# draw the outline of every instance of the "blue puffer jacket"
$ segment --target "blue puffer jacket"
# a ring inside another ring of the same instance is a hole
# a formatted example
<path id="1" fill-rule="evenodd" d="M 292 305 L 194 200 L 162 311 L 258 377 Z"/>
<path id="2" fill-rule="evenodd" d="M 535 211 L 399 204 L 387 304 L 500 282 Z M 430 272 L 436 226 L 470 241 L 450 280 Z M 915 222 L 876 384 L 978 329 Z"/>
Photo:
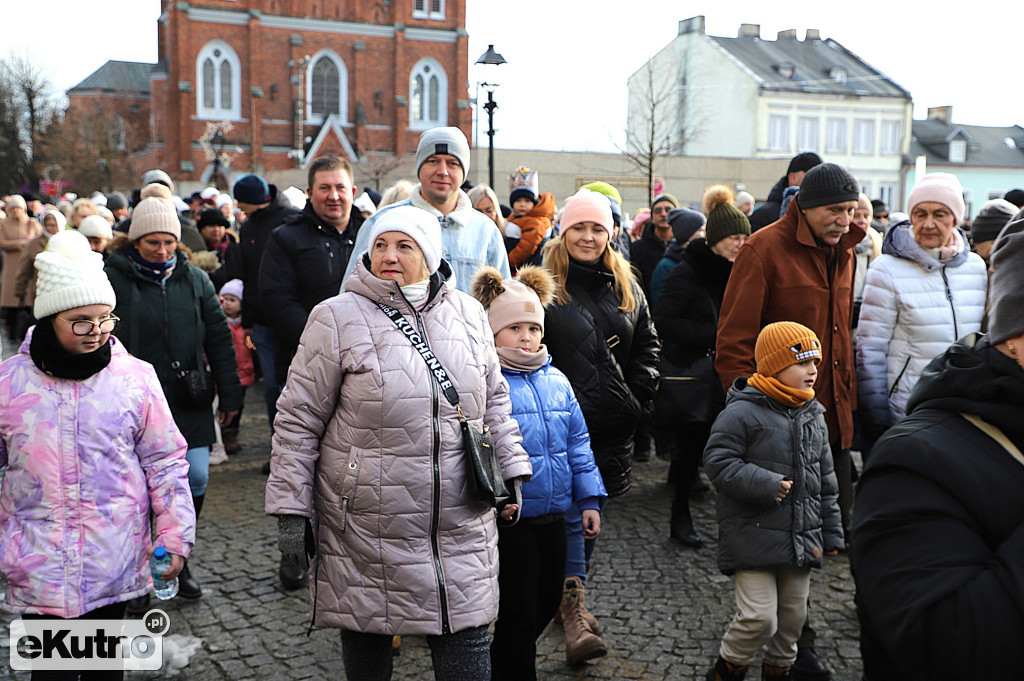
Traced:
<path id="1" fill-rule="evenodd" d="M 590 446 L 590 439 L 585 420 L 570 383 L 563 373 L 551 365 L 550 357 L 545 365 L 535 371 L 521 371 L 502 367 L 502 372 L 508 382 L 512 404 L 512 415 L 518 423 L 533 470 L 532 478 L 523 485 L 521 518 L 530 518 L 565 512 L 573 501 L 579 502 L 589 498 L 606 496 L 606 492 Z"/>

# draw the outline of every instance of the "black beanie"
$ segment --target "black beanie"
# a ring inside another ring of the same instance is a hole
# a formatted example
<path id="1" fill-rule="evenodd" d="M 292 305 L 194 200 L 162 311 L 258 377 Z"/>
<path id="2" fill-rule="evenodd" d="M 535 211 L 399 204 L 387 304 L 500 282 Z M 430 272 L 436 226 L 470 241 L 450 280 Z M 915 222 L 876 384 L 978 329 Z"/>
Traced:
<path id="1" fill-rule="evenodd" d="M 1018 211 L 1015 205 L 1004 199 L 993 199 L 983 204 L 971 227 L 971 237 L 975 244 L 994 241 L 1002 229 Z"/>
<path id="2" fill-rule="evenodd" d="M 677 244 L 682 245 L 689 241 L 698 230 L 707 223 L 703 214 L 697 211 L 686 208 L 676 208 L 671 210 L 668 216 L 668 221 L 672 230 L 673 236 Z"/>
<path id="3" fill-rule="evenodd" d="M 815 166 L 803 177 L 796 199 L 800 208 L 804 209 L 850 201 L 859 201 L 860 188 L 855 178 L 844 168 L 836 164 L 829 163 Z"/>
<path id="4" fill-rule="evenodd" d="M 808 172 L 813 168 L 823 163 L 821 157 L 817 154 L 813 152 L 804 152 L 794 157 L 790 162 L 786 174 L 801 171 Z"/>
<path id="5" fill-rule="evenodd" d="M 1003 198 L 1013 204 L 1020 208 L 1024 207 L 1024 190 L 1020 189 L 1014 189 L 1007 192 L 1006 193 Z"/>
<path id="6" fill-rule="evenodd" d="M 989 301 L 988 334 L 993 344 L 997 344 L 1014 337 L 1024 334 L 1024 233 L 1017 233 L 999 236 L 998 248 L 993 248 L 992 259 L 992 271 L 989 288 Z"/>

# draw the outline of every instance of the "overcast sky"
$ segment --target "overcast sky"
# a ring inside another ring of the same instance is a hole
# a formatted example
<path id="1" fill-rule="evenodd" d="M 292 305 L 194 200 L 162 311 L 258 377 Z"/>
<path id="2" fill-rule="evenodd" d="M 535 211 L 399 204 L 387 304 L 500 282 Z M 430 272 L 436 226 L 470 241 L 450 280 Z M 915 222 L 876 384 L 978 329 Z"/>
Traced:
<path id="1" fill-rule="evenodd" d="M 929 106 L 953 105 L 955 122 L 977 125 L 1009 126 L 1024 122 L 1024 88 L 1019 87 L 1018 27 L 1010 4 L 989 0 L 942 5 L 865 0 L 855 9 L 852 3 L 735 1 L 718 4 L 655 0 L 589 0 L 585 4 L 563 0 L 518 0 L 514 3 L 468 0 L 467 17 L 470 69 L 469 98 L 476 97 L 477 82 L 497 82 L 496 147 L 585 151 L 613 151 L 624 139 L 628 76 L 676 36 L 678 21 L 703 12 L 707 18 L 707 34 L 734 38 L 741 23 L 760 23 L 762 37 L 774 39 L 779 30 L 795 29 L 800 40 L 807 28 L 819 29 L 823 38 L 833 38 L 912 93 L 916 118 L 923 118 Z M 75 85 L 109 59 L 156 62 L 156 21 L 161 0 L 51 0 L 44 7 L 25 2 L 9 3 L 4 13 L 7 28 L 0 48 L 30 54 L 49 73 L 60 91 Z M 491 42 L 509 63 L 496 68 L 472 65 Z M 486 145 L 486 118 L 483 114 L 477 141 Z M 56 17 L 61 26 L 47 26 Z"/>

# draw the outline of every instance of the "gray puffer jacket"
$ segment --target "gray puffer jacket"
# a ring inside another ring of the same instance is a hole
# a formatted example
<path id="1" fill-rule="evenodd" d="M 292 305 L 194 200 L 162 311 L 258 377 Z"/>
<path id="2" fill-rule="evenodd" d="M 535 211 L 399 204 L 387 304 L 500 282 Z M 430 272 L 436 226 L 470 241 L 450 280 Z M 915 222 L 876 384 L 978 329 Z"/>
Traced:
<path id="1" fill-rule="evenodd" d="M 704 455 L 704 467 L 717 491 L 717 510 L 719 526 L 719 568 L 727 575 L 741 569 L 762 569 L 783 566 L 821 566 L 823 552 L 843 549 L 843 534 L 838 503 L 838 488 L 821 404 L 813 399 L 797 408 L 787 408 L 746 383 L 746 378 L 739 378 L 730 389 L 727 405 L 715 421 Z M 776 499 L 783 478 L 794 481 L 790 492 L 780 504 Z"/>
<path id="2" fill-rule="evenodd" d="M 374 302 L 378 301 L 397 308 L 422 334 L 456 386 L 465 415 L 478 429 L 485 422 L 490 428 L 506 479 L 532 474 L 511 409 L 507 383 L 501 373 L 486 313 L 476 299 L 454 289 L 447 262 L 441 261 L 442 276 L 431 278 L 431 299 L 418 314 L 408 303 L 395 282 L 377 279 L 360 259 L 342 294 L 324 301 L 312 310 L 278 404 L 270 475 L 266 490 L 266 513 L 311 517 L 317 552 L 310 567 L 314 625 L 381 634 L 445 634 L 487 624 L 496 618 L 498 605 L 497 527 L 494 510 L 468 500 L 467 467 L 458 417 L 410 341 Z"/>

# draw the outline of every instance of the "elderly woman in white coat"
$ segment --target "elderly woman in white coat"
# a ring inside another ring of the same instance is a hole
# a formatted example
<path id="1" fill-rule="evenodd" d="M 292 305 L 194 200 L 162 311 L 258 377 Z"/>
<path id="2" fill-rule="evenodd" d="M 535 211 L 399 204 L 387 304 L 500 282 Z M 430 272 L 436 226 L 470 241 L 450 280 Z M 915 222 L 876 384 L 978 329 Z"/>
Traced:
<path id="1" fill-rule="evenodd" d="M 926 365 L 961 337 L 980 330 L 984 311 L 987 284 L 986 267 L 981 257 L 971 251 L 965 234 L 959 227 L 964 217 L 963 189 L 955 176 L 948 173 L 932 173 L 922 177 L 909 196 L 910 220 L 892 227 L 885 237 L 882 256 L 873 261 L 868 271 L 857 332 L 857 371 L 859 387 L 859 408 L 870 436 L 878 435 L 905 415 L 908 398 Z"/>
<path id="2" fill-rule="evenodd" d="M 349 681 L 390 679 L 392 635 L 426 635 L 432 651 L 435 679 L 490 679 L 488 624 L 496 618 L 498 606 L 496 510 L 469 500 L 468 469 L 458 415 L 411 340 L 378 305 L 397 309 L 430 348 L 454 384 L 466 418 L 479 429 L 485 423 L 491 430 L 505 479 L 520 482 L 532 473 L 511 408 L 507 385 L 501 373 L 486 312 L 475 299 L 456 290 L 448 262 L 441 259 L 441 235 L 438 220 L 418 207 L 400 206 L 383 211 L 373 225 L 369 250 L 361 255 L 343 293 L 320 304 L 311 313 L 278 404 L 265 511 L 279 517 L 279 548 L 303 562 L 310 551 L 312 626 L 340 627 L 346 676 Z M 501 514 L 510 519 L 515 504 Z"/>

